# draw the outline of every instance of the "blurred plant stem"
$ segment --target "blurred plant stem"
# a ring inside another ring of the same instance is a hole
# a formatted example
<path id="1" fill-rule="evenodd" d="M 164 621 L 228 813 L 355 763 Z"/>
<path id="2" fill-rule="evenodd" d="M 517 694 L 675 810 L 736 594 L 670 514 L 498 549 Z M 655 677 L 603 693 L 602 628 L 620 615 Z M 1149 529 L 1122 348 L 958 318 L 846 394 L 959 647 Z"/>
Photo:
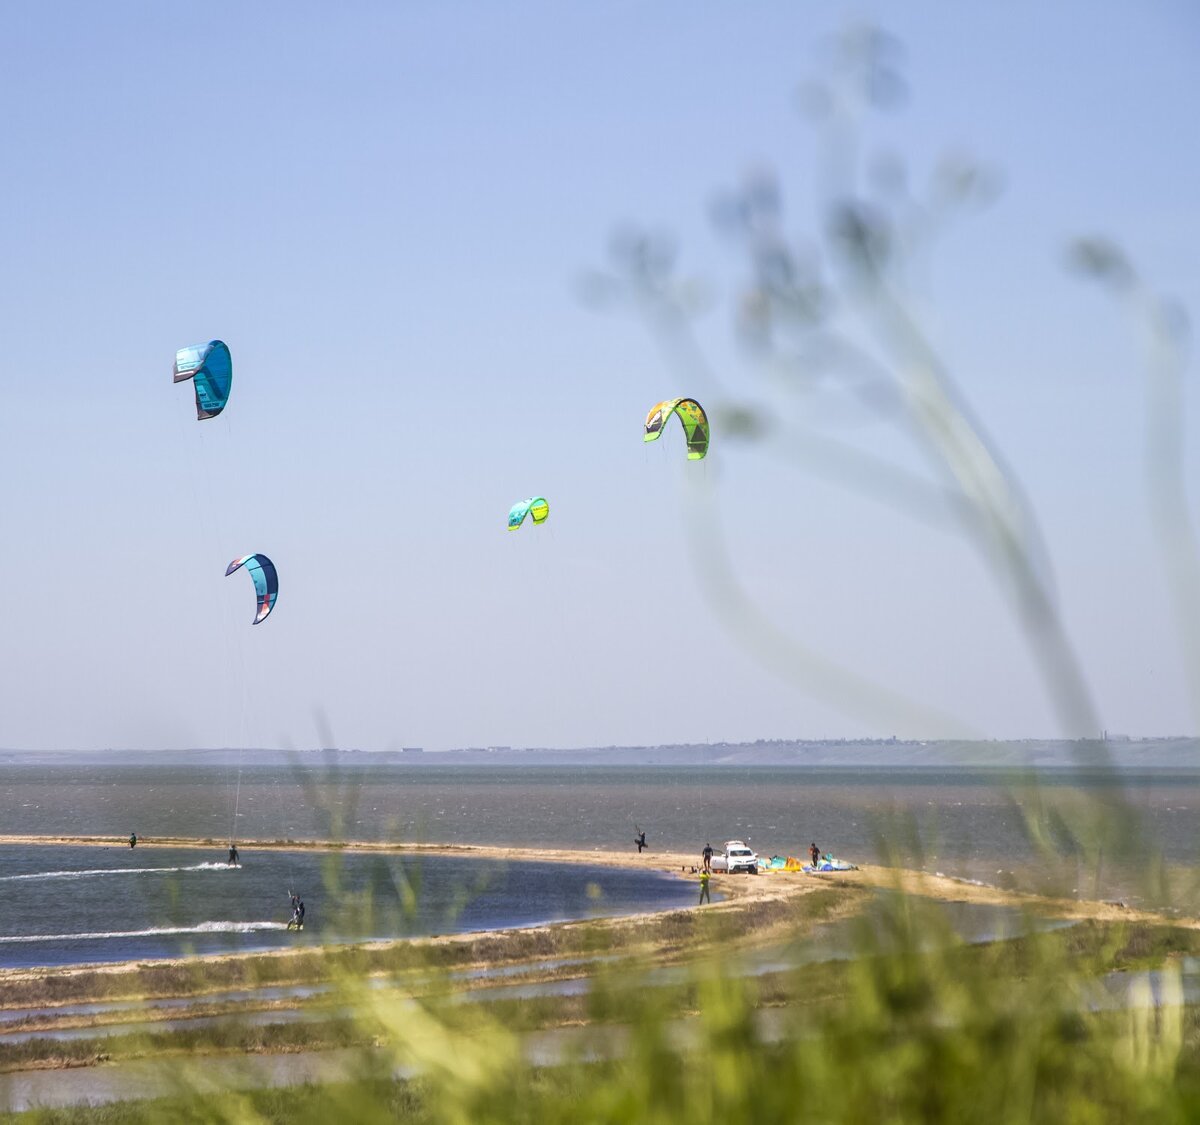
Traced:
<path id="1" fill-rule="evenodd" d="M 1189 700 L 1194 719 L 1200 724 L 1200 551 L 1186 488 L 1186 443 L 1184 387 L 1188 322 L 1184 311 L 1156 293 L 1140 277 L 1121 248 L 1105 237 L 1079 238 L 1069 247 L 1068 262 L 1080 272 L 1104 286 L 1122 302 L 1141 340 L 1145 359 L 1145 478 L 1148 508 L 1163 560 L 1164 570 L 1177 613 L 1177 631 L 1186 670 Z"/>

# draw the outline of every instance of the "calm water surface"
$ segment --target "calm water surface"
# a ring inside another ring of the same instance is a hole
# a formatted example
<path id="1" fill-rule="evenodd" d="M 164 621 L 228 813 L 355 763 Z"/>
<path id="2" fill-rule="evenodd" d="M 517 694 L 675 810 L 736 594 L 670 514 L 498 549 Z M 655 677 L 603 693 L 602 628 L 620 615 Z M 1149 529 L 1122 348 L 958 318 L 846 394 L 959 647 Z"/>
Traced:
<path id="1" fill-rule="evenodd" d="M 777 766 L 698 768 L 671 767 L 402 765 L 327 768 L 318 762 L 270 766 L 105 766 L 98 755 L 97 765 L 4 765 L 0 794 L 0 832 L 42 834 L 183 835 L 277 839 L 347 838 L 609 849 L 630 847 L 636 824 L 647 830 L 651 846 L 699 851 L 706 839 L 747 838 L 762 852 L 798 853 L 814 839 L 834 852 L 870 857 L 881 837 L 890 845 L 907 846 L 906 831 L 932 856 L 1001 858 L 1023 855 L 1027 848 L 1022 807 L 1026 794 L 1011 787 L 1007 774 L 951 767 L 854 768 Z M 1200 769 L 1112 774 L 1044 771 L 1038 781 L 1047 797 L 1071 793 L 1093 798 L 1118 794 L 1149 815 L 1147 826 L 1170 858 L 1189 862 L 1196 857 L 1196 814 L 1200 809 Z"/>

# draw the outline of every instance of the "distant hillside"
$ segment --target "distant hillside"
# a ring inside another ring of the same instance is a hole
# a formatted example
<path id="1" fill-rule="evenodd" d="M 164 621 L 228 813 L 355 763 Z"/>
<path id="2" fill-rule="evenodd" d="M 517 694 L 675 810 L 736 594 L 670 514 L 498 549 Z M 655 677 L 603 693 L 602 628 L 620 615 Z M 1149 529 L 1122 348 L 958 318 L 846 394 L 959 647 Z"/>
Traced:
<path id="1" fill-rule="evenodd" d="M 414 748 L 402 751 L 229 749 L 57 751 L 0 750 L 0 763 L 18 765 L 105 764 L 149 767 L 298 765 L 302 767 L 375 768 L 385 764 L 406 768 L 462 766 L 604 766 L 723 767 L 784 766 L 854 768 L 910 767 L 915 768 L 1069 768 L 1108 760 L 1121 769 L 1200 769 L 1200 738 L 1175 737 L 1148 739 L 1121 738 L 1101 744 L 1047 740 L 994 741 L 810 740 L 762 740 L 750 743 L 717 743 L 571 749 L 498 747 L 427 751 Z"/>

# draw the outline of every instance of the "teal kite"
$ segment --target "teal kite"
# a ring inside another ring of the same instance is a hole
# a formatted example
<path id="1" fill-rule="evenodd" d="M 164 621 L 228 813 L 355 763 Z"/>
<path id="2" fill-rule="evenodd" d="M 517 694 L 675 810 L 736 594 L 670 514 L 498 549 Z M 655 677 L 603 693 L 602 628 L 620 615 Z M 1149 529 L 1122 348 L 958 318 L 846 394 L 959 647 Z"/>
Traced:
<path id="1" fill-rule="evenodd" d="M 193 345 L 179 349 L 176 354 L 174 369 L 174 382 L 192 379 L 194 387 L 198 420 L 210 419 L 220 414 L 228 401 L 232 380 L 232 363 L 229 348 L 221 340 L 213 340 L 206 344 Z"/>

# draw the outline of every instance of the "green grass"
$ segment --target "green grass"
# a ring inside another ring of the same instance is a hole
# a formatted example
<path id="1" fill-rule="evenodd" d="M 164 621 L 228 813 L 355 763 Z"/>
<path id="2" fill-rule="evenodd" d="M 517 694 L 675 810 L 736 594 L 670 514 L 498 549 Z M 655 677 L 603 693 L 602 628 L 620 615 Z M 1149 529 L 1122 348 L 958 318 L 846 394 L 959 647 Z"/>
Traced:
<path id="1" fill-rule="evenodd" d="M 530 1121 L 974 1121 L 1033 1122 L 1189 1121 L 1200 1111 L 1200 1011 L 1169 1003 L 1159 1010 L 1090 1011 L 1084 989 L 1101 974 L 1121 969 L 1164 968 L 1168 979 L 1181 954 L 1198 952 L 1200 933 L 1166 926 L 1090 923 L 990 944 L 967 946 L 940 932 L 930 904 L 888 899 L 874 928 L 859 933 L 855 960 L 817 963 L 751 980 L 729 975 L 710 954 L 698 958 L 684 983 L 652 986 L 642 974 L 649 963 L 625 958 L 599 965 L 590 995 L 464 1005 L 449 1003 L 453 989 L 418 1006 L 349 977 L 340 982 L 339 999 L 354 1017 L 263 1028 L 214 1027 L 158 1035 L 117 1037 L 102 1049 L 112 1058 L 159 1057 L 170 1068 L 172 1056 L 363 1046 L 360 1080 L 322 1088 L 176 1098 L 23 1116 L 28 1121 L 190 1122 L 396 1120 L 419 1122 Z M 521 1056 L 522 1034 L 538 1027 L 577 1023 L 595 1030 L 618 1024 L 627 1034 L 617 1058 L 569 1057 L 553 1068 L 530 1067 Z M 424 1068 L 419 1082 L 391 1082 L 392 1067 L 410 1062 Z M 97 1046 L 78 1044 L 78 1061 L 89 1062 Z"/>

